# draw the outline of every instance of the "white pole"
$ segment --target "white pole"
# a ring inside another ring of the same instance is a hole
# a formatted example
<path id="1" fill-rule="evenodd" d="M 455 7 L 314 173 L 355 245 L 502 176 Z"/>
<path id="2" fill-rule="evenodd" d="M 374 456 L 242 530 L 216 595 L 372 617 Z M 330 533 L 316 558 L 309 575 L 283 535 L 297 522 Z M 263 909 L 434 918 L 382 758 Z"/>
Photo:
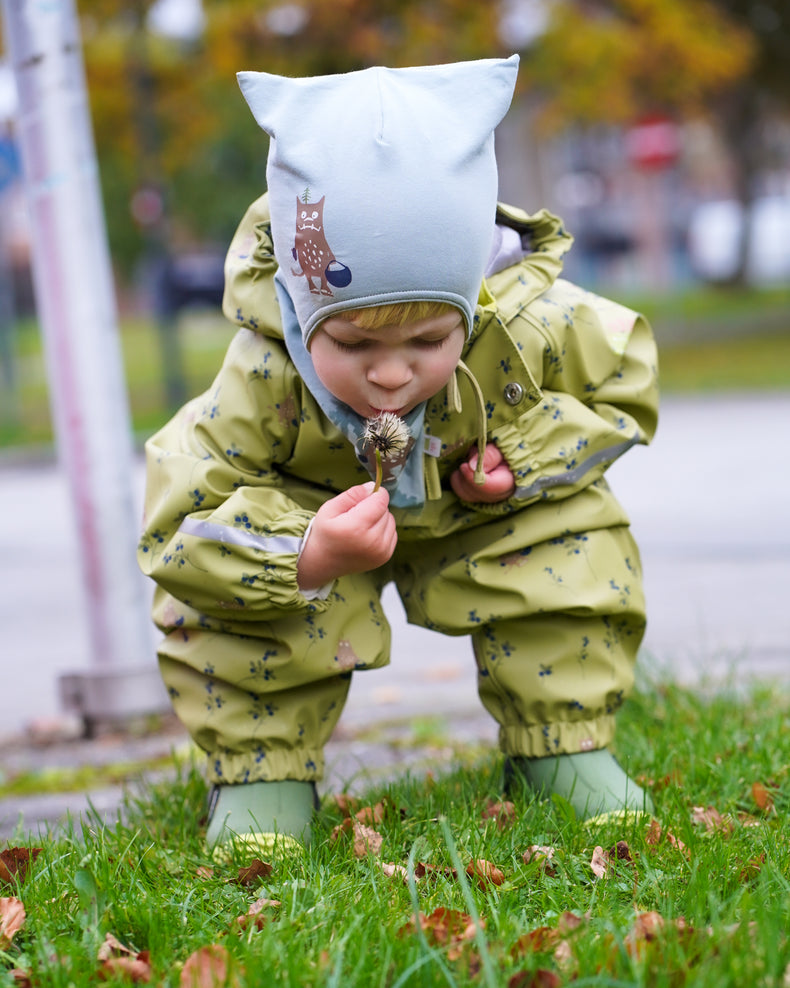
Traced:
<path id="1" fill-rule="evenodd" d="M 153 657 L 144 583 L 134 561 L 138 522 L 134 509 L 131 428 L 119 340 L 116 305 L 74 0 L 2 0 L 6 35 L 18 91 L 17 132 L 22 154 L 33 241 L 32 263 L 38 313 L 43 333 L 55 434 L 60 462 L 67 475 L 76 517 L 79 561 L 86 591 L 94 679 L 108 685 L 97 693 L 76 678 L 65 692 L 66 701 L 89 719 L 127 712 L 131 694 L 139 693 L 141 669 L 152 708 L 160 705 L 161 693 Z M 137 688 L 105 683 L 114 674 L 129 675 Z M 138 695 L 131 708 L 150 705 Z"/>

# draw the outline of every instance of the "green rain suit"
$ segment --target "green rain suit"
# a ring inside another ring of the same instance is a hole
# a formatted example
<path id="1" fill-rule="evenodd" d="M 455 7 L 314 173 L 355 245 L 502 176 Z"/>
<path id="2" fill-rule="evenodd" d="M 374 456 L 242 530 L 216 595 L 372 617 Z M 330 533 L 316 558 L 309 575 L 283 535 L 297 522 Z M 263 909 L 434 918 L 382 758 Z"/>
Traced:
<path id="1" fill-rule="evenodd" d="M 240 326 L 212 387 L 186 405 L 147 445 L 148 483 L 139 564 L 156 582 L 153 619 L 165 635 L 159 648 L 160 667 L 176 712 L 208 758 L 213 783 L 322 778 L 324 749 L 343 708 L 353 671 L 381 667 L 390 661 L 390 633 L 379 599 L 384 584 L 394 580 L 410 622 L 450 635 L 471 637 L 482 703 L 500 725 L 500 747 L 506 754 L 533 757 L 603 748 L 613 739 L 615 712 L 632 688 L 634 662 L 646 625 L 639 556 L 625 513 L 603 478 L 608 465 L 633 445 L 650 441 L 657 421 L 656 351 L 650 328 L 642 316 L 557 278 L 571 239 L 554 216 L 499 207 L 498 222 L 514 228 L 531 247 L 522 260 L 486 277 L 459 374 L 426 405 L 425 502 L 419 509 L 393 508 L 400 538 L 393 559 L 380 570 L 338 578 L 324 595 L 310 599 L 296 587 L 297 556 L 312 518 L 323 501 L 370 478 L 352 445 L 324 414 L 298 375 L 283 343 L 266 195 L 252 204 L 233 239 L 226 264 L 225 315 Z M 475 444 L 495 441 L 517 480 L 512 497 L 494 505 L 463 503 L 450 489 L 449 478 Z"/>

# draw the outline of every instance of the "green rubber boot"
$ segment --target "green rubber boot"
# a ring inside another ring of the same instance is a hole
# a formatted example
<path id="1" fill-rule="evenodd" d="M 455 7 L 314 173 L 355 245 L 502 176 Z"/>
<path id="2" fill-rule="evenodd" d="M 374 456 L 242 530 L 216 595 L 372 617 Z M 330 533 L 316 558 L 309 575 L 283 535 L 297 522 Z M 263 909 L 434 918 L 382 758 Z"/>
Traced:
<path id="1" fill-rule="evenodd" d="M 617 817 L 633 818 L 654 813 L 654 807 L 649 794 L 629 778 L 616 759 L 606 748 L 587 752 L 537 758 L 512 757 L 505 760 L 505 791 L 510 793 L 520 782 L 546 797 L 557 793 L 572 805 L 579 819 L 591 824 L 602 823 Z"/>
<path id="2" fill-rule="evenodd" d="M 319 804 L 314 783 L 294 780 L 262 781 L 244 784 L 216 786 L 211 795 L 206 843 L 216 861 L 226 864 L 237 852 L 246 851 L 272 856 L 279 856 L 301 851 L 310 843 L 312 815 Z"/>

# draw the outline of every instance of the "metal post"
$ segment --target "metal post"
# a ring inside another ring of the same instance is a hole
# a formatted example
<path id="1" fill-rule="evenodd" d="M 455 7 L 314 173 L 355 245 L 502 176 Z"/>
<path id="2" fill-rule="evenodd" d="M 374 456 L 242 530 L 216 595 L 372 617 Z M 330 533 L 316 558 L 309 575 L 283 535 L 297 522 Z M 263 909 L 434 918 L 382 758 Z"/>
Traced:
<path id="1" fill-rule="evenodd" d="M 163 709 L 168 703 L 153 659 L 152 628 L 147 615 L 145 583 L 134 562 L 138 524 L 133 500 L 131 428 L 119 340 L 117 313 L 74 0 L 2 0 L 5 30 L 18 90 L 17 132 L 21 148 L 33 239 L 33 274 L 38 312 L 43 332 L 54 426 L 60 463 L 67 475 L 76 519 L 79 557 L 86 594 L 91 647 L 90 671 L 63 677 L 60 686 L 65 705 L 82 716 L 85 724 Z"/>

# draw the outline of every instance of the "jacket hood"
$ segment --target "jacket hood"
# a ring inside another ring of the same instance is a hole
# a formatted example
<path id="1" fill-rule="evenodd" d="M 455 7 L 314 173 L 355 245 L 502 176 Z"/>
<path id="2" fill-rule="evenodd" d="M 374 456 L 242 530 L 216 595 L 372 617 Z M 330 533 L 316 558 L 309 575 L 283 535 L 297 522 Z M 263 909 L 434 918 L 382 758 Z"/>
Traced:
<path id="1" fill-rule="evenodd" d="M 494 130 L 510 105 L 518 68 L 518 55 L 507 58 L 408 68 L 376 67 L 346 74 L 294 79 L 258 72 L 239 72 L 239 84 L 257 122 L 270 136 L 267 172 L 273 238 L 281 295 L 288 295 L 305 344 L 323 319 L 351 309 L 410 299 L 446 301 L 461 309 L 469 333 L 491 244 L 497 192 Z"/>
<path id="2" fill-rule="evenodd" d="M 301 333 L 291 297 L 276 278 L 279 270 L 273 241 L 268 193 L 252 204 L 234 236 L 226 259 L 223 310 L 232 322 L 266 336 L 283 340 L 302 380 L 329 419 L 352 443 L 360 460 L 373 472 L 373 459 L 366 454 L 362 443 L 365 421 L 335 397 L 320 383 Z M 499 204 L 489 240 L 490 245 L 484 273 L 488 278 L 511 267 L 522 287 L 519 304 L 523 306 L 549 288 L 561 273 L 563 256 L 574 242 L 558 218 L 545 210 L 531 216 L 520 210 Z M 423 424 L 425 405 L 421 404 L 405 417 L 414 441 L 407 458 L 394 469 L 386 482 L 394 507 L 418 508 L 424 503 L 425 489 L 422 454 L 425 448 Z M 510 319 L 515 313 L 501 312 L 484 279 L 481 286 L 464 358 L 474 346 L 476 339 L 491 321 Z M 458 369 L 469 378 L 478 408 L 478 434 L 479 462 L 481 469 L 486 438 L 485 400 L 475 379 L 462 360 Z M 460 410 L 460 392 L 454 374 L 448 387 L 448 400 L 451 410 Z M 400 237 L 408 242 L 414 234 L 404 227 Z"/>

